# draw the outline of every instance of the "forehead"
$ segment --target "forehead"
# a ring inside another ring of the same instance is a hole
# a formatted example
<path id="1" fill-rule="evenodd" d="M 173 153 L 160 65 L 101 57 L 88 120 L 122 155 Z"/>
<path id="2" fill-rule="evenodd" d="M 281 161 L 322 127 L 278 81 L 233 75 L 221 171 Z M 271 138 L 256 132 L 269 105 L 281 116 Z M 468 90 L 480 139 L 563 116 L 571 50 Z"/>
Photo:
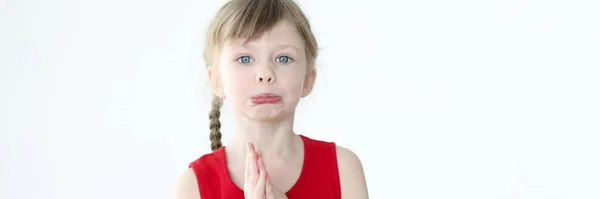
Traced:
<path id="1" fill-rule="evenodd" d="M 296 27 L 287 20 L 282 20 L 273 26 L 272 28 L 253 40 L 243 39 L 239 39 L 228 42 L 224 44 L 226 48 L 231 47 L 235 48 L 238 47 L 242 47 L 246 48 L 259 46 L 264 47 L 271 47 L 278 48 L 282 47 L 295 49 L 296 50 L 300 50 L 304 49 L 304 43 L 297 30 Z"/>

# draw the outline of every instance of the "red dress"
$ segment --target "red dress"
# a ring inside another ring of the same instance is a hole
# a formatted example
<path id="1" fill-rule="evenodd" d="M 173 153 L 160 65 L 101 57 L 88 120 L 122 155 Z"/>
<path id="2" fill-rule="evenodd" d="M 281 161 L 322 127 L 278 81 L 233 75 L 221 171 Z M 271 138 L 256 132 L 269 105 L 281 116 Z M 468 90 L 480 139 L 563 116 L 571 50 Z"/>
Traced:
<path id="1" fill-rule="evenodd" d="M 290 199 L 341 199 L 341 192 L 336 153 L 336 146 L 334 142 L 327 142 L 313 139 L 300 135 L 303 141 L 304 147 L 304 162 L 300 176 L 297 181 L 285 195 Z M 202 156 L 188 165 L 195 172 L 201 199 L 243 199 L 244 195 L 243 190 L 236 186 L 229 175 L 227 167 L 224 146 L 217 150 Z"/>

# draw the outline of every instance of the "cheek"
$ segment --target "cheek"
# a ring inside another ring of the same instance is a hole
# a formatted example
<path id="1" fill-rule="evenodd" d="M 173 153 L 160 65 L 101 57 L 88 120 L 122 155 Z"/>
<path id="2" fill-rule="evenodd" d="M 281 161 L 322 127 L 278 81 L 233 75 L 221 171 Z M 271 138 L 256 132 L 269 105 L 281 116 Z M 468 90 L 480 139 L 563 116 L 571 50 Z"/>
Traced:
<path id="1" fill-rule="evenodd" d="M 292 90 L 295 95 L 299 95 L 301 94 L 304 83 L 304 79 L 301 77 L 296 77 L 290 84 L 291 92 Z"/>
<path id="2" fill-rule="evenodd" d="M 289 95 L 294 95 L 292 96 L 297 97 L 302 94 L 302 90 L 304 83 L 304 77 L 305 71 L 301 70 L 294 70 L 296 71 L 291 71 L 289 75 L 285 75 L 285 78 L 279 78 L 279 80 L 281 84 Z"/>
<path id="3" fill-rule="evenodd" d="M 222 72 L 223 78 L 223 85 L 225 94 L 227 98 L 233 99 L 243 97 L 252 91 L 252 75 L 247 73 L 249 71 L 239 70 L 227 70 Z"/>

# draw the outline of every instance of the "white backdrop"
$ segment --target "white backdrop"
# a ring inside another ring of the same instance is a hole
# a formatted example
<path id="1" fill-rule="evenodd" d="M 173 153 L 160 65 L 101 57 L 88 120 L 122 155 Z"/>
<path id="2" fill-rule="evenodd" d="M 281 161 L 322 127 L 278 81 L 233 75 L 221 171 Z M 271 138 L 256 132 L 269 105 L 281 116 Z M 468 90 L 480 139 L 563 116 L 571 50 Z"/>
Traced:
<path id="1" fill-rule="evenodd" d="M 363 161 L 371 198 L 529 198 L 600 198 L 600 77 L 600 13 L 597 1 L 519 1 L 515 0 L 473 1 L 300 0 L 300 4 L 311 20 L 322 49 L 318 64 L 319 74 L 315 92 L 298 107 L 297 132 L 319 139 L 333 141 L 356 152 Z M 81 1 L 3 0 L 0 4 L 0 199 L 47 198 L 51 199 L 172 198 L 175 178 L 187 168 L 187 164 L 210 150 L 208 136 L 209 90 L 201 56 L 206 25 L 224 1 L 218 0 L 142 0 Z M 224 143 L 231 138 L 231 119 L 227 106 L 224 115 Z"/>

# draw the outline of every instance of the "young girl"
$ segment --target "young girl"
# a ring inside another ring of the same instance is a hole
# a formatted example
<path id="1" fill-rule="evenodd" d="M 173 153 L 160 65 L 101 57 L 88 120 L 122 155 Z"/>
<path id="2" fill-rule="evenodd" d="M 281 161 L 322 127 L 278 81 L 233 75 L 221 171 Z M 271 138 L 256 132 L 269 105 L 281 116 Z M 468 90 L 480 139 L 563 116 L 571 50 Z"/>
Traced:
<path id="1" fill-rule="evenodd" d="M 214 96 L 210 113 L 210 136 L 212 153 L 206 154 L 189 164 L 189 169 L 179 178 L 176 199 L 261 199 L 265 198 L 280 199 L 290 198 L 315 199 L 368 199 L 366 182 L 360 160 L 353 152 L 334 143 L 313 139 L 293 131 L 295 109 L 300 99 L 310 94 L 316 79 L 315 61 L 318 47 L 307 19 L 296 3 L 291 0 L 234 0 L 225 4 L 220 10 L 209 28 L 204 56 L 211 88 Z M 235 135 L 226 147 L 222 145 L 219 120 L 220 109 L 224 99 L 231 103 L 236 122 Z"/>

